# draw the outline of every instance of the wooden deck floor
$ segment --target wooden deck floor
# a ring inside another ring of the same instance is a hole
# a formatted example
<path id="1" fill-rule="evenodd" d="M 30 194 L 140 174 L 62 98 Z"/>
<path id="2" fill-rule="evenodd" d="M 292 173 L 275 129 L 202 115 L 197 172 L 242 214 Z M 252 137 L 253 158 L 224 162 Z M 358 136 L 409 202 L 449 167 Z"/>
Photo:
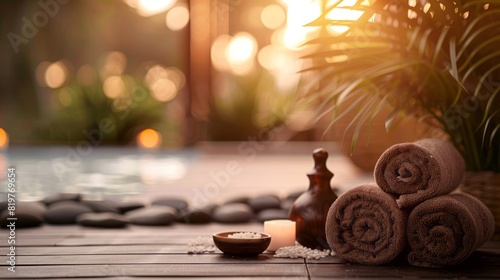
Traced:
<path id="1" fill-rule="evenodd" d="M 9 272 L 8 254 L 10 250 L 8 242 L 9 230 L 0 229 L 0 279 L 58 279 L 62 278 L 83 279 L 93 278 L 132 279 L 194 278 L 227 279 L 317 279 L 325 278 L 362 279 L 400 279 L 404 278 L 447 279 L 500 279 L 500 242 L 487 243 L 459 266 L 445 269 L 425 269 L 413 267 L 404 264 L 372 267 L 349 264 L 336 257 L 314 260 L 274 258 L 272 254 L 265 253 L 253 258 L 237 258 L 224 255 L 220 252 L 194 255 L 187 253 L 187 243 L 199 236 L 210 237 L 213 233 L 226 230 L 249 231 L 263 231 L 263 225 L 258 223 L 239 225 L 212 224 L 200 226 L 177 224 L 165 227 L 128 226 L 124 229 L 96 229 L 77 226 L 55 226 L 47 225 L 37 228 L 16 230 L 16 272 Z M 196 205 L 196 191 L 204 191 L 203 186 L 214 180 L 209 175 L 226 169 L 228 162 L 237 162 L 242 173 L 231 177 L 231 186 L 222 189 L 213 199 L 216 203 L 235 196 L 274 193 L 282 196 L 297 190 L 304 190 L 308 184 L 306 173 L 312 166 L 311 151 L 318 145 L 294 146 L 287 150 L 285 145 L 274 148 L 271 144 L 263 151 L 249 155 L 236 153 L 238 147 L 225 145 L 226 151 L 221 151 L 220 147 L 213 152 L 205 152 L 186 158 L 188 172 L 181 178 L 172 182 L 163 182 L 156 175 L 157 167 L 166 159 L 171 159 L 170 154 L 144 155 L 129 150 L 97 149 L 87 157 L 74 177 L 79 178 L 88 178 L 96 172 L 127 171 L 131 178 L 143 178 L 143 182 L 137 180 L 137 188 L 126 189 L 126 194 L 134 198 L 149 201 L 158 196 L 184 196 L 192 205 Z M 54 187 L 53 191 L 71 192 L 77 190 L 91 199 L 114 198 L 113 189 L 97 188 L 82 181 L 77 189 L 72 188 L 71 182 L 50 181 L 46 175 L 52 171 L 51 165 L 43 164 L 61 156 L 52 149 L 39 151 L 19 149 L 5 155 L 3 161 L 16 166 L 19 173 L 18 194 L 30 199 L 38 198 L 38 192 L 53 186 L 65 186 L 60 190 Z M 357 170 L 347 159 L 330 148 L 329 168 L 336 174 L 331 183 L 341 191 L 372 179 L 372 174 Z M 144 186 L 145 182 L 150 183 L 151 176 L 156 179 L 155 184 Z M 123 187 L 115 190 L 120 193 L 125 192 Z"/>
<path id="2" fill-rule="evenodd" d="M 219 252 L 204 254 L 187 254 L 188 242 L 199 236 L 210 237 L 212 233 L 225 230 L 262 230 L 262 225 L 257 223 L 241 225 L 222 225 L 216 223 L 202 226 L 186 225 L 177 224 L 169 227 L 153 227 L 133 226 L 123 229 L 95 229 L 76 226 L 46 226 L 34 229 L 16 229 L 16 265 L 15 272 L 8 271 L 9 265 L 6 261 L 8 251 L 7 230 L 0 231 L 1 267 L 0 279 L 7 279 L 109 278 L 114 279 L 168 278 L 255 279 L 311 279 L 332 278 L 355 279 L 392 279 L 413 278 L 436 279 L 500 279 L 500 242 L 490 242 L 478 250 L 460 266 L 443 269 L 424 269 L 406 265 L 368 266 L 349 264 L 334 256 L 318 260 L 274 258 L 272 254 L 266 253 L 250 258 L 239 258 L 227 256 Z"/>

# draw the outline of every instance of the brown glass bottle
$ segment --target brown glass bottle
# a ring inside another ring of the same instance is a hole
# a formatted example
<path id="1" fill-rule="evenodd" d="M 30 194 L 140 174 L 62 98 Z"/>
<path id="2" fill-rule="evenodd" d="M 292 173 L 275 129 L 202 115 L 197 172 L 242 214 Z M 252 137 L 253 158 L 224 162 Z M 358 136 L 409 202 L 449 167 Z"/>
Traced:
<path id="1" fill-rule="evenodd" d="M 328 153 L 323 148 L 319 148 L 313 151 L 314 165 L 314 169 L 307 173 L 310 183 L 308 190 L 296 199 L 291 208 L 289 214 L 289 218 L 296 222 L 296 240 L 302 245 L 314 249 L 329 249 L 326 239 L 325 228 L 326 218 L 330 207 L 337 197 L 331 189 L 330 182 L 334 174 L 327 169 L 326 165 L 326 161 L 328 157 Z"/>

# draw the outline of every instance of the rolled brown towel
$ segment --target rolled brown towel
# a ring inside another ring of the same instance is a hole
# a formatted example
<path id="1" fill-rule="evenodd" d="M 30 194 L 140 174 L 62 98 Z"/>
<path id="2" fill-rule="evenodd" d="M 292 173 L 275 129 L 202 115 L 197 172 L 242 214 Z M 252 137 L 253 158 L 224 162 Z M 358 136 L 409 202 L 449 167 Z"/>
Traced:
<path id="1" fill-rule="evenodd" d="M 326 222 L 326 233 L 327 241 L 332 250 L 340 257 L 354 263 L 369 265 L 377 265 L 387 263 L 397 257 L 406 246 L 406 215 L 399 208 L 393 196 L 383 192 L 375 183 L 369 183 L 349 190 L 339 196 L 329 209 Z"/>
<path id="2" fill-rule="evenodd" d="M 402 208 L 415 206 L 428 199 L 441 195 L 447 194 L 456 189 L 462 180 L 465 172 L 465 163 L 461 155 L 451 142 L 440 139 L 426 139 L 415 142 L 396 144 L 387 149 L 380 157 L 374 169 L 374 175 L 377 185 L 386 192 L 396 196 L 398 205 Z"/>
<path id="3" fill-rule="evenodd" d="M 495 228 L 495 224 L 493 216 L 489 209 L 478 199 L 469 195 L 461 193 L 456 193 L 448 195 L 442 196 L 431 199 L 420 204 L 411 211 L 408 220 L 407 236 L 411 251 L 408 256 L 408 261 L 413 265 L 427 267 L 439 267 L 458 264 L 464 260 L 475 250 L 487 241 L 491 239 Z"/>

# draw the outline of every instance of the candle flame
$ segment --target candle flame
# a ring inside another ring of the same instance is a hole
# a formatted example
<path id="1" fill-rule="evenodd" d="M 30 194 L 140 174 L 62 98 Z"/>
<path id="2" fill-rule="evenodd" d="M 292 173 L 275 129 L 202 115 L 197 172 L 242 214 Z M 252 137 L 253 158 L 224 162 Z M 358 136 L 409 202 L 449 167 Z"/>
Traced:
<path id="1" fill-rule="evenodd" d="M 0 128 L 0 148 L 6 148 L 8 144 L 8 135 L 4 129 Z"/>

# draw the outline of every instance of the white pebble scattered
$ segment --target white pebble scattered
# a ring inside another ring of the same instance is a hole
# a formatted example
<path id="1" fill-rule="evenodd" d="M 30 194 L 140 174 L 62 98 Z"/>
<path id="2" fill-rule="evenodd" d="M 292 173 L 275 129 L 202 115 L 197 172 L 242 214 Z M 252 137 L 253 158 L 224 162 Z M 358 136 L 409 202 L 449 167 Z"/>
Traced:
<path id="1" fill-rule="evenodd" d="M 311 249 L 297 244 L 294 246 L 288 246 L 279 248 L 275 253 L 274 257 L 281 258 L 289 258 L 296 259 L 294 258 L 316 259 L 325 258 L 331 254 L 331 250 L 323 250 Z"/>
<path id="2" fill-rule="evenodd" d="M 216 248 L 214 243 L 213 242 L 212 238 L 204 237 L 197 237 L 196 239 L 192 240 L 188 243 L 188 253 L 192 254 L 196 254 L 209 253 L 215 252 Z"/>
<path id="3" fill-rule="evenodd" d="M 226 237 L 231 238 L 248 239 L 258 239 L 262 237 L 263 236 L 259 233 L 251 232 L 236 232 L 238 233 L 230 234 Z"/>

